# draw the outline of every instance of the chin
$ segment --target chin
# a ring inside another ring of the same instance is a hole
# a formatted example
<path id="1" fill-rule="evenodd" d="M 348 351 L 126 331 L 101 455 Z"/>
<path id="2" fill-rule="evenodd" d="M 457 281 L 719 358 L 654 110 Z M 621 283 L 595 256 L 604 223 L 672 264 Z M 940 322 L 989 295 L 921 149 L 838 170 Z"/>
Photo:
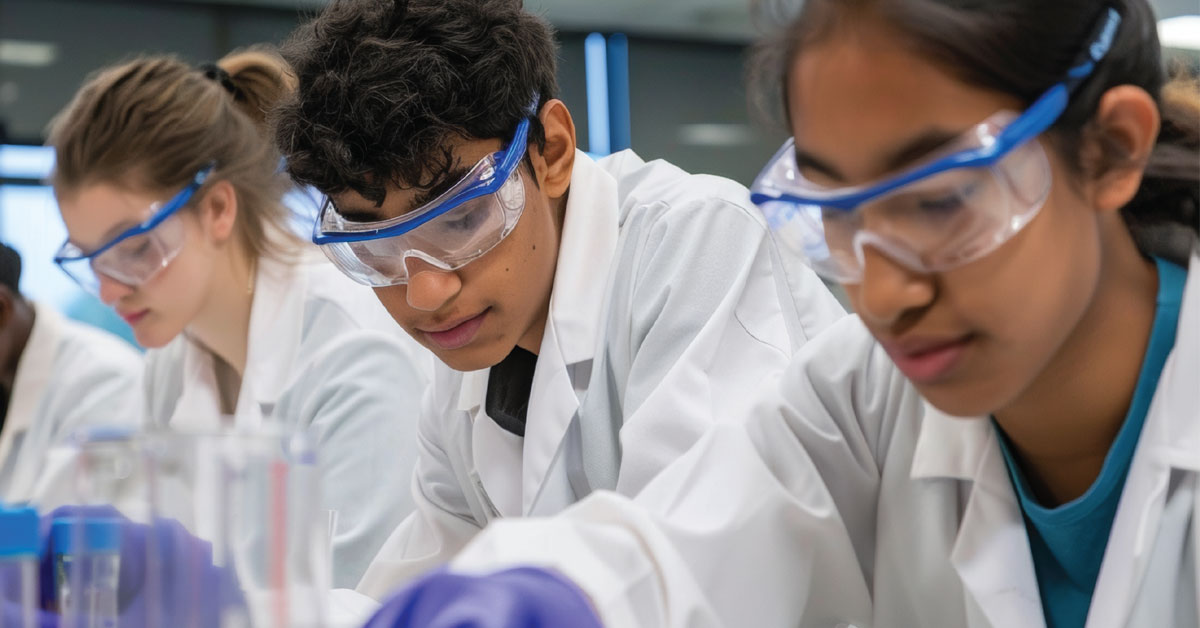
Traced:
<path id="1" fill-rule="evenodd" d="M 447 351 L 426 345 L 439 360 L 454 370 L 462 372 L 469 372 L 491 368 L 505 359 L 513 347 L 504 350 L 493 343 L 489 345 L 477 347 L 470 345 L 459 349 Z"/>
<path id="2" fill-rule="evenodd" d="M 169 333 L 161 329 L 154 326 L 142 326 L 140 325 L 133 328 L 134 336 L 138 344 L 142 347 L 148 349 L 159 349 L 167 345 L 179 335 L 179 332 Z"/>
<path id="3" fill-rule="evenodd" d="M 994 385 L 982 382 L 975 384 L 960 381 L 938 385 L 916 385 L 917 390 L 925 400 L 942 412 L 953 417 L 974 418 L 990 416 L 1005 405 L 1005 395 L 999 394 Z"/>

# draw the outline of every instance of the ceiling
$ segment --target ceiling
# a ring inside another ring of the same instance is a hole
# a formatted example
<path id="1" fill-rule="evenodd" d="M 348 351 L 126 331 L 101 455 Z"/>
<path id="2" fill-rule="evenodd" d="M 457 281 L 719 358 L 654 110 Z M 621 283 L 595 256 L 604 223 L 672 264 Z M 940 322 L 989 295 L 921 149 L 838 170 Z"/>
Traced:
<path id="1" fill-rule="evenodd" d="M 575 31 L 617 31 L 666 37 L 741 42 L 750 41 L 754 32 L 748 16 L 748 0 L 524 0 L 529 8 L 544 15 L 560 29 Z M 173 0 L 179 2 L 195 2 L 249 5 L 280 8 L 320 8 L 328 0 Z M 1160 18 L 1200 13 L 1199 0 L 1150 0 Z"/>

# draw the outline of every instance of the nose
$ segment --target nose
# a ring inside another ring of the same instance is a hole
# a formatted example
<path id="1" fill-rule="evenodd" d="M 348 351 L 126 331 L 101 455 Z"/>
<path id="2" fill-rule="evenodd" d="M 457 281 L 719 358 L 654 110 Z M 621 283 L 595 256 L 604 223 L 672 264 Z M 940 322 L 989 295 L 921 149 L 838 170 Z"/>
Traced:
<path id="1" fill-rule="evenodd" d="M 111 278 L 104 274 L 96 273 L 99 284 L 99 298 L 106 306 L 113 307 L 122 298 L 130 294 L 134 291 L 132 287 Z"/>
<path id="2" fill-rule="evenodd" d="M 437 311 L 459 294 L 462 287 L 461 279 L 456 272 L 443 270 L 417 259 L 407 260 L 409 277 L 406 293 L 406 299 L 410 307 L 416 310 L 430 312 Z"/>
<path id="3" fill-rule="evenodd" d="M 863 271 L 861 284 L 850 290 L 858 314 L 874 326 L 887 327 L 896 323 L 908 312 L 927 307 L 936 296 L 936 286 L 932 275 L 915 271 L 891 258 L 871 245 L 863 248 Z"/>

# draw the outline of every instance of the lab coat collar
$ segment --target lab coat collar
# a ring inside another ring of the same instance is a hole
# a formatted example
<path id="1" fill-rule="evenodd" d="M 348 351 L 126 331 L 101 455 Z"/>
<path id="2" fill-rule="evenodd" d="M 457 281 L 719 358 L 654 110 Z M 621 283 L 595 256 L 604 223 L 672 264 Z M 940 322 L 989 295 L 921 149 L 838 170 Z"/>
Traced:
<path id="1" fill-rule="evenodd" d="M 1022 514 L 997 441 L 998 435 L 990 421 L 983 417 L 967 418 L 950 416 L 924 401 L 924 413 L 910 471 L 912 479 L 950 479 L 970 481 L 970 493 L 962 514 L 950 560 L 963 583 L 966 592 L 991 626 L 1044 626 L 1042 608 Z M 1028 574 L 1027 578 L 997 577 L 997 574 Z"/>
<path id="2" fill-rule="evenodd" d="M 617 181 L 582 151 L 576 151 L 550 305 L 548 326 L 554 326 L 558 348 L 565 364 L 573 364 L 593 359 L 601 327 L 605 300 L 609 291 L 608 278 L 618 239 L 618 209 Z"/>
<path id="3" fill-rule="evenodd" d="M 33 302 L 35 314 L 34 323 L 22 355 L 19 359 L 8 409 L 0 439 L 0 460 L 4 460 L 17 434 L 26 432 L 54 375 L 54 363 L 65 324 L 61 315 L 50 307 Z"/>
<path id="4" fill-rule="evenodd" d="M 530 512 L 543 498 L 549 479 L 558 476 L 555 465 L 561 463 L 563 441 L 581 404 L 568 367 L 593 359 L 602 329 L 605 300 L 610 289 L 609 276 L 619 234 L 619 206 L 616 179 L 584 153 L 577 151 L 569 191 L 546 327 L 538 353 L 523 445 L 520 491 L 523 512 Z M 464 373 L 459 391 L 459 409 L 481 417 L 489 370 Z M 488 452 L 476 452 L 485 457 Z"/>
<path id="5" fill-rule="evenodd" d="M 1200 406 L 1200 349 L 1200 255 L 1200 249 L 1192 254 L 1179 317 L 1175 345 L 1165 365 L 1147 420 L 1147 425 L 1153 417 L 1161 417 L 1161 430 L 1151 430 L 1143 436 L 1153 439 L 1156 446 L 1161 447 L 1171 467 L 1200 472 Z"/>
<path id="6" fill-rule="evenodd" d="M 1190 473 L 1200 472 L 1200 393 L 1197 384 L 1200 380 L 1200 313 L 1200 251 L 1192 255 L 1177 328 L 1176 342 L 1165 364 L 1141 434 L 1113 525 L 1089 613 L 1088 627 L 1124 625 L 1132 607 L 1134 595 L 1141 587 L 1162 522 L 1166 499 L 1179 472 Z"/>
<path id="7" fill-rule="evenodd" d="M 608 277 L 618 238 L 618 215 L 619 211 L 616 180 L 582 151 L 576 151 L 559 249 L 546 328 L 539 353 L 539 362 L 547 357 L 546 349 L 550 349 L 555 361 L 567 366 L 593 359 L 601 327 L 604 302 L 609 290 Z M 460 389 L 458 410 L 470 411 L 480 406 L 485 396 L 488 369 L 464 373 Z M 556 336 L 552 342 L 547 342 L 552 333 Z"/>
<path id="8" fill-rule="evenodd" d="M 923 401 L 924 411 L 910 472 L 912 479 L 941 478 L 951 478 L 965 480 L 974 480 L 980 471 L 981 463 L 988 448 L 996 446 L 992 443 L 993 429 L 989 421 L 983 417 L 965 418 L 952 416 L 942 412 L 927 401 Z"/>
<path id="9" fill-rule="evenodd" d="M 307 280 L 303 264 L 289 264 L 262 257 L 258 261 L 248 334 L 246 363 L 235 414 L 238 426 L 254 428 L 260 425 L 263 419 L 271 414 L 276 403 L 286 388 L 301 341 Z M 219 394 L 214 371 L 214 357 L 208 349 L 189 339 L 185 347 L 183 392 L 170 421 L 172 426 L 211 429 L 218 425 L 211 419 L 220 417 Z"/>
<path id="10" fill-rule="evenodd" d="M 301 344 L 308 280 L 304 264 L 287 264 L 262 257 L 259 261 L 249 329 L 249 339 L 243 387 L 247 381 L 252 383 L 253 400 L 268 414 L 285 390 Z"/>
<path id="11" fill-rule="evenodd" d="M 523 455 L 522 486 L 524 512 L 531 512 L 552 474 L 550 469 L 561 456 L 563 440 L 581 405 L 567 366 L 593 359 L 603 323 L 604 305 L 609 289 L 609 272 L 618 239 L 618 200 L 616 180 L 582 152 L 577 151 L 568 198 L 548 319 L 534 376 Z"/>

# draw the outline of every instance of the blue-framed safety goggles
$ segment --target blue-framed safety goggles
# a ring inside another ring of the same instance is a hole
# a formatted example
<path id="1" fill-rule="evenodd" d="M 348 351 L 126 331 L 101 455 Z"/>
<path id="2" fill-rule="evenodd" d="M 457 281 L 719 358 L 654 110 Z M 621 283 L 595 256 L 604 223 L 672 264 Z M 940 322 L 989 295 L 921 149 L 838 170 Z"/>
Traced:
<path id="1" fill-rule="evenodd" d="M 818 274 L 841 283 L 861 282 L 865 246 L 870 245 L 917 272 L 945 271 L 987 255 L 1016 234 L 1038 214 L 1051 188 L 1050 165 L 1037 137 L 1051 127 L 1067 108 L 1071 95 L 1108 52 L 1122 19 L 1118 11 L 1108 7 L 1100 16 L 1087 45 L 1063 81 L 1049 88 L 1022 114 L 1000 111 L 918 165 L 874 183 L 846 188 L 830 189 L 808 181 L 797 166 L 794 139 L 787 140 L 750 187 L 752 201 L 759 205 L 782 243 L 803 255 Z"/>
<path id="2" fill-rule="evenodd" d="M 447 271 L 455 270 L 481 257 L 501 242 L 515 227 L 525 207 L 525 189 L 519 165 L 526 152 L 530 120 L 527 116 L 520 121 L 511 140 L 498 151 L 483 158 L 459 181 L 431 202 L 391 219 L 369 222 L 355 222 L 343 218 L 330 203 L 326 202 L 318 215 L 312 239 L 341 271 L 358 282 L 373 287 L 407 284 L 410 271 L 410 260 L 417 259 L 435 268 Z"/>
<path id="3" fill-rule="evenodd" d="M 124 231 L 92 252 L 87 253 L 68 240 L 62 245 L 53 261 L 84 289 L 98 295 L 101 275 L 128 286 L 138 286 L 150 280 L 176 257 L 182 248 L 184 240 L 184 228 L 177 216 L 179 210 L 188 204 L 216 167 L 210 164 L 197 172 L 189 184 L 165 203 L 152 205 L 149 210 L 151 215 L 146 221 Z"/>

